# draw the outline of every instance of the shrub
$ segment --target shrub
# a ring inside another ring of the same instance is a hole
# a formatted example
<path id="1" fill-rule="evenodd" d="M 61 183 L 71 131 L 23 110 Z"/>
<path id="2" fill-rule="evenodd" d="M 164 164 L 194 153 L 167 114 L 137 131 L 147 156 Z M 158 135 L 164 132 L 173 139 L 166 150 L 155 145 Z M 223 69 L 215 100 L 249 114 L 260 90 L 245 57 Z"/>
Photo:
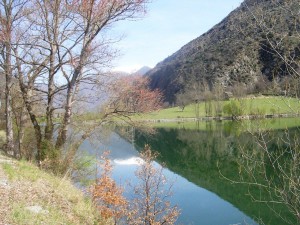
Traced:
<path id="1" fill-rule="evenodd" d="M 171 188 L 172 190 L 172 185 L 169 186 L 167 181 L 163 173 L 163 167 L 157 168 L 154 164 L 154 160 L 157 158 L 158 154 L 154 152 L 150 149 L 150 146 L 146 145 L 143 151 L 140 155 L 142 159 L 141 163 L 139 167 L 136 171 L 136 176 L 139 180 L 138 184 L 134 188 L 134 192 L 135 196 L 133 200 L 129 203 L 129 208 L 128 212 L 127 221 L 129 225 L 174 225 L 180 213 L 177 206 L 172 206 L 168 200 L 172 196 Z"/>
<path id="2" fill-rule="evenodd" d="M 115 225 L 122 217 L 126 215 L 126 211 L 127 201 L 123 196 L 123 189 L 117 185 L 115 181 L 111 178 L 112 170 L 112 166 L 108 157 L 109 152 L 105 152 L 101 157 L 100 166 L 101 170 L 101 174 L 99 178 L 97 178 L 95 184 L 91 187 L 91 192 L 94 204 L 98 209 L 102 218 L 108 222 L 112 219 Z"/>
<path id="3" fill-rule="evenodd" d="M 233 117 L 234 118 L 238 117 L 239 116 L 243 115 L 244 110 L 240 101 L 232 100 L 228 103 L 229 104 L 224 105 L 223 110 L 224 113 L 229 115 Z"/>

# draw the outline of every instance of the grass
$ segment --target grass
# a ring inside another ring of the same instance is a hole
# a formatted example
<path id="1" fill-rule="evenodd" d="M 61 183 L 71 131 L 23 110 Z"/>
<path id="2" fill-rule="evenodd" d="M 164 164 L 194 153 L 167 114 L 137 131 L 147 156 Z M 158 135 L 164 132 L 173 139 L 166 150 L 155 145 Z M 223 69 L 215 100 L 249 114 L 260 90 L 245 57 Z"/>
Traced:
<path id="1" fill-rule="evenodd" d="M 263 97 L 235 99 L 219 102 L 222 109 L 227 105 L 235 101 L 242 110 L 242 115 L 262 115 L 299 114 L 300 110 L 300 103 L 298 99 L 285 97 L 272 96 L 268 97 Z M 191 119 L 195 118 L 195 113 L 196 105 L 192 104 L 185 107 L 183 111 L 178 107 L 174 107 L 160 110 L 160 111 L 145 114 L 133 115 L 131 118 L 136 121 L 152 121 L 156 123 L 150 123 L 150 126 L 158 128 L 160 127 L 167 128 L 181 128 L 188 129 L 207 130 L 207 126 L 215 127 L 215 125 L 211 126 L 211 124 L 220 123 L 215 121 L 211 122 L 199 121 L 201 122 L 189 121 L 185 120 L 191 117 Z M 294 127 L 300 127 L 300 120 L 297 118 L 278 118 L 274 119 L 267 119 L 245 120 L 238 122 L 238 127 L 244 131 L 249 130 L 254 131 L 258 129 L 262 130 L 271 129 L 284 129 Z M 199 117 L 206 117 L 205 108 L 205 103 L 203 102 L 199 104 Z M 212 110 L 211 116 L 215 116 L 216 114 L 215 110 L 216 102 L 211 102 Z M 231 123 L 233 121 L 222 121 L 222 124 Z M 223 112 L 222 112 L 222 116 L 231 116 Z"/>
<path id="2" fill-rule="evenodd" d="M 21 161 L 17 163 L 17 166 L 9 164 L 3 164 L 3 168 L 6 173 L 11 181 L 16 180 L 20 180 L 25 179 L 29 181 L 34 182 L 38 180 L 39 179 L 43 179 L 55 181 L 55 179 L 52 179 L 51 175 L 43 172 L 36 168 L 36 167 L 25 161 Z"/>
<path id="3" fill-rule="evenodd" d="M 9 207 L 11 208 L 9 218 L 12 224 L 27 224 L 25 225 L 36 224 L 99 224 L 99 219 L 96 210 L 90 199 L 84 196 L 83 192 L 73 186 L 70 180 L 54 176 L 39 169 L 35 166 L 25 161 L 17 161 L 12 164 L 0 164 L 4 172 L 8 177 L 12 192 L 10 198 Z M 41 206 L 47 213 L 41 213 L 37 214 L 29 211 L 26 207 L 35 205 Z"/>
<path id="4" fill-rule="evenodd" d="M 13 206 L 13 211 L 12 213 L 13 221 L 18 224 L 31 225 L 46 223 L 50 225 L 54 225 L 58 223 L 63 224 L 74 224 L 71 222 L 67 220 L 69 219 L 65 217 L 61 211 L 54 207 L 43 206 L 45 207 L 49 210 L 48 213 L 42 213 L 38 214 L 32 213 L 28 210 L 26 209 L 26 205 L 25 201 L 20 203 L 15 203 Z M 51 217 L 51 219 L 48 218 Z"/>
<path id="5" fill-rule="evenodd" d="M 208 109 L 209 103 L 211 107 L 211 112 L 208 116 L 217 116 L 216 109 L 218 103 L 223 111 L 223 107 L 231 102 L 237 102 L 242 109 L 242 115 L 253 115 L 292 114 L 298 114 L 300 111 L 300 103 L 298 99 L 285 97 L 272 96 L 270 97 L 263 97 L 249 98 L 233 99 L 225 101 L 206 103 Z M 191 118 L 196 118 L 196 104 L 192 104 L 185 107 L 183 111 L 178 107 L 169 108 L 165 109 L 155 112 L 145 114 L 135 115 L 131 119 L 138 120 L 159 120 L 168 119 Z M 206 117 L 205 109 L 206 109 L 204 101 L 198 105 L 199 107 L 199 117 Z M 222 116 L 231 116 L 223 112 L 222 112 Z"/>

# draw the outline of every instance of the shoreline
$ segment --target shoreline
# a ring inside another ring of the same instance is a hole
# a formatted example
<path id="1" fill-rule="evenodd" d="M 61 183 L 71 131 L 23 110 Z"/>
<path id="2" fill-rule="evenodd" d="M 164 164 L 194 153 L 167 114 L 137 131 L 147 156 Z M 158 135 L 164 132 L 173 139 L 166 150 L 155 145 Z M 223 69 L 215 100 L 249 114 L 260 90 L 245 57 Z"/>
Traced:
<path id="1" fill-rule="evenodd" d="M 218 116 L 198 117 L 200 118 L 194 117 L 185 117 L 177 118 L 163 119 L 165 118 L 159 119 L 140 119 L 134 120 L 132 121 L 141 122 L 157 123 L 172 122 L 191 122 L 196 121 L 194 122 L 201 121 L 234 121 L 249 120 L 264 119 L 283 118 L 295 118 L 300 117 L 300 114 L 267 114 L 265 115 L 253 115 L 233 116 Z"/>

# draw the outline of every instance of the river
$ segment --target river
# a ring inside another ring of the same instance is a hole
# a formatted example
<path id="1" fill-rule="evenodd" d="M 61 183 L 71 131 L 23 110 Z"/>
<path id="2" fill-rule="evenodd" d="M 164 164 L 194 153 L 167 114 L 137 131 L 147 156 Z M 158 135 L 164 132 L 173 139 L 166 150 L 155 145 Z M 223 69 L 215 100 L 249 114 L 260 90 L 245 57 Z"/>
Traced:
<path id="1" fill-rule="evenodd" d="M 97 157 L 106 150 L 110 150 L 110 158 L 114 167 L 113 178 L 120 184 L 124 186 L 129 182 L 134 185 L 137 181 L 134 173 L 138 166 L 139 153 L 145 144 L 149 144 L 153 150 L 157 151 L 161 154 L 156 163 L 157 168 L 164 163 L 165 167 L 164 173 L 169 181 L 174 183 L 171 201 L 173 205 L 178 205 L 181 211 L 177 224 L 210 225 L 257 224 L 262 223 L 273 225 L 283 225 L 287 223 L 277 216 L 266 204 L 254 202 L 250 196 L 251 190 L 247 185 L 233 184 L 228 180 L 241 180 L 238 163 L 242 148 L 255 146 L 255 137 L 247 132 L 245 128 L 247 125 L 228 121 L 218 122 L 209 121 L 192 127 L 188 124 L 179 124 L 175 126 L 163 125 L 159 128 L 155 128 L 155 133 L 150 134 L 141 130 L 128 127 L 118 127 L 110 133 L 105 135 L 106 138 L 95 139 L 91 142 L 86 140 L 81 147 L 81 151 Z M 272 135 L 282 136 L 286 130 L 282 129 L 272 129 Z M 288 211 L 284 208 L 280 208 L 281 216 L 290 218 Z M 300 133 L 297 127 L 289 128 L 292 133 Z M 131 195 L 129 188 L 125 188 L 125 194 L 129 199 Z M 274 146 L 276 138 L 274 138 L 274 143 L 268 143 Z M 254 194 L 257 190 L 252 190 Z"/>

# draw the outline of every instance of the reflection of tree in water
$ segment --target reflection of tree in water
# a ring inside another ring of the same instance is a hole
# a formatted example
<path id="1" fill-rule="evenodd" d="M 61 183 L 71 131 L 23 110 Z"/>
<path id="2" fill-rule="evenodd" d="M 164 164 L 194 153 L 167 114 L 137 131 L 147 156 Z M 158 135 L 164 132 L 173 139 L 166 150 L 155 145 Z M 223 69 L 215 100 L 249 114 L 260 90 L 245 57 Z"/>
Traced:
<path id="1" fill-rule="evenodd" d="M 258 220 L 260 218 L 268 224 L 277 225 L 285 224 L 281 219 L 274 216 L 274 212 L 266 205 L 253 202 L 248 194 L 250 190 L 253 195 L 265 194 L 267 199 L 268 193 L 256 191 L 247 185 L 234 184 L 223 179 L 221 175 L 231 180 L 247 179 L 247 175 L 243 176 L 242 163 L 248 163 L 242 156 L 246 151 L 251 152 L 258 152 L 259 148 L 254 136 L 241 130 L 238 123 L 225 123 L 225 126 L 216 123 L 207 125 L 207 130 L 169 129 L 157 128 L 157 134 L 149 136 L 142 132 L 136 131 L 136 146 L 142 146 L 147 143 L 151 146 L 153 150 L 157 150 L 160 154 L 159 160 L 165 163 L 168 168 L 178 174 L 184 177 L 195 184 L 211 191 L 217 194 L 222 198 L 230 202 L 253 218 Z M 284 135 L 284 131 L 269 132 L 268 145 L 274 149 L 283 147 L 284 143 L 277 141 Z M 286 208 L 280 206 L 276 209 L 280 209 L 282 217 L 291 217 Z"/>
<path id="2" fill-rule="evenodd" d="M 267 194 L 258 196 L 249 192 L 253 200 L 267 204 L 275 213 L 283 218 L 286 224 L 296 224 L 297 220 L 300 224 L 300 186 L 299 177 L 300 173 L 299 130 L 298 128 L 288 130 L 282 131 L 276 133 L 272 131 L 260 132 L 255 136 L 258 147 L 252 150 L 248 149 L 243 149 L 243 157 L 244 163 L 240 164 L 246 175 L 249 179 L 245 180 L 251 188 Z M 289 209 L 291 215 L 282 215 L 280 208 L 281 206 Z"/>

